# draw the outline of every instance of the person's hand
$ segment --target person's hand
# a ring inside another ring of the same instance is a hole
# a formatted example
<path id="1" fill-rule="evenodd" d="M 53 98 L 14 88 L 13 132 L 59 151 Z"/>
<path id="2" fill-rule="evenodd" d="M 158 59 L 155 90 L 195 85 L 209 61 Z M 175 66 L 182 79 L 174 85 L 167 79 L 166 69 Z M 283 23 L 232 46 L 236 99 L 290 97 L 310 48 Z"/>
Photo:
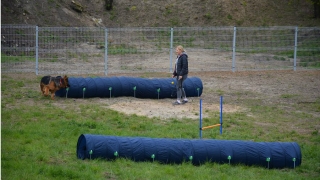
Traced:
<path id="1" fill-rule="evenodd" d="M 182 79 L 182 76 L 179 76 L 178 80 Z"/>
<path id="2" fill-rule="evenodd" d="M 172 78 L 176 77 L 174 76 L 176 75 L 172 75 Z"/>

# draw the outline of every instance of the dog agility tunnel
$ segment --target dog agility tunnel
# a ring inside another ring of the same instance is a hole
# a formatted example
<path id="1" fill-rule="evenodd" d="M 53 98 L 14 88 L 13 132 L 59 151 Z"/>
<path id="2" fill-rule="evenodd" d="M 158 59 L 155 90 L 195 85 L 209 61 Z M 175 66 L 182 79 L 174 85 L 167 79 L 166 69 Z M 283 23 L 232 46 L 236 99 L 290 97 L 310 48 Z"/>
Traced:
<path id="1" fill-rule="evenodd" d="M 139 98 L 176 98 L 176 78 L 161 78 L 149 79 L 145 78 L 123 77 L 97 77 L 93 78 L 87 77 L 88 78 L 76 77 L 68 77 L 70 88 L 65 89 L 61 89 L 56 92 L 56 96 L 64 97 L 77 98 L 105 97 L 133 96 Z M 197 77 L 189 77 L 184 81 L 184 85 L 183 87 L 188 97 L 192 97 L 201 96 L 203 88 L 203 85 L 201 79 Z"/>
<path id="2" fill-rule="evenodd" d="M 118 157 L 127 158 L 136 161 L 158 161 L 162 163 L 174 163 L 191 162 L 195 165 L 200 165 L 206 162 L 210 162 L 251 165 L 262 166 L 268 168 L 294 168 L 301 164 L 301 151 L 299 145 L 294 142 L 258 142 L 234 140 L 206 140 L 200 139 L 196 140 L 160 138 L 132 137 L 106 136 L 101 135 L 81 134 L 78 139 L 77 146 L 77 157 L 80 159 L 94 159 L 98 158 L 110 160 L 114 159 Z"/>

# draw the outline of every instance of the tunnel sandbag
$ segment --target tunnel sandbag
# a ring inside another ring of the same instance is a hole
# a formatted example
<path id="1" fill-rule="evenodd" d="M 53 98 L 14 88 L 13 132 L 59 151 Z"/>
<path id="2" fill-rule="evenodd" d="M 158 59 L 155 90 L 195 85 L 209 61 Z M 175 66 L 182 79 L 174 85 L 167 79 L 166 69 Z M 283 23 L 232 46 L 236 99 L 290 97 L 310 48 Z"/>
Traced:
<path id="1" fill-rule="evenodd" d="M 195 165 L 200 165 L 207 162 L 238 164 L 244 164 L 250 166 L 260 166 L 268 168 L 294 168 L 301 164 L 301 151 L 299 145 L 295 142 L 258 142 L 234 140 L 211 140 L 195 139 L 191 140 L 187 139 L 152 138 L 142 137 L 125 137 L 87 134 L 81 134 L 77 143 L 77 157 L 80 159 L 94 159 L 98 158 L 103 159 L 112 160 L 120 157 L 130 159 L 136 161 L 158 161 L 162 163 L 175 163 L 190 162 Z"/>
<path id="2" fill-rule="evenodd" d="M 152 99 L 161 98 L 176 98 L 176 78 L 158 78 L 150 79 L 146 78 L 126 77 L 97 77 L 93 78 L 89 77 L 84 78 L 82 77 L 69 77 L 68 81 L 69 81 L 70 88 L 65 89 L 61 89 L 58 91 L 56 91 L 56 96 L 62 97 L 75 98 L 110 97 L 129 96 L 133 96 L 139 98 L 148 98 Z M 194 97 L 201 96 L 203 89 L 203 85 L 201 79 L 197 77 L 189 77 L 184 81 L 184 85 L 183 87 L 186 93 L 187 97 Z"/>

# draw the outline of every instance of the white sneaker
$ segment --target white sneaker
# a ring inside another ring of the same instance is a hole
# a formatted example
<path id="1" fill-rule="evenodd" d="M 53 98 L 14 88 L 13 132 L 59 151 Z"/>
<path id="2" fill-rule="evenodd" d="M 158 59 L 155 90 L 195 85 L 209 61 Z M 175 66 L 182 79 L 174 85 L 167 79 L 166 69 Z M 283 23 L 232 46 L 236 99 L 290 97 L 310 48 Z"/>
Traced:
<path id="1" fill-rule="evenodd" d="M 173 102 L 173 105 L 178 105 L 183 104 L 179 101 L 181 100 L 176 100 L 178 101 Z"/>

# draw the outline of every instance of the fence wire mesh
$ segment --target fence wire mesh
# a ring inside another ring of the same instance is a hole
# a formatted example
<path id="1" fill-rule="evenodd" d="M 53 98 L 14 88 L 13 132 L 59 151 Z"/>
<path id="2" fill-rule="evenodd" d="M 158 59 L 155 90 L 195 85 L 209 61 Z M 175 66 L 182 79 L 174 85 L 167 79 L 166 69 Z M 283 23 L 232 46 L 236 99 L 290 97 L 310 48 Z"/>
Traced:
<path id="1" fill-rule="evenodd" d="M 41 27 L 22 25 L 1 25 L 1 72 L 35 72 L 39 74 L 84 74 L 154 72 L 172 72 L 176 57 L 174 48 L 178 45 L 183 45 L 187 51 L 190 71 L 215 71 L 224 70 L 228 71 L 235 70 L 239 71 L 252 70 L 320 69 L 320 28 L 273 27 L 187 27 L 169 28 L 165 27 L 159 28 L 113 28 L 91 27 Z"/>
<path id="2" fill-rule="evenodd" d="M 36 33 L 35 35 L 36 26 L 20 25 L 2 25 L 1 28 L 1 68 L 2 72 L 35 72 L 35 66 L 36 62 L 35 59 L 36 47 L 35 49 L 36 41 Z"/>
<path id="3" fill-rule="evenodd" d="M 192 71 L 201 71 L 224 70 L 232 70 L 232 55 L 233 33 L 233 27 L 200 27 L 198 28 L 175 28 L 173 35 L 173 47 L 176 47 L 178 45 L 183 45 L 185 48 L 189 57 L 189 69 Z"/>
<path id="4" fill-rule="evenodd" d="M 55 27 L 45 27 L 43 28 L 39 28 L 38 33 L 39 50 L 38 67 L 40 74 L 55 74 L 53 73 L 76 74 L 103 73 L 104 71 L 104 63 L 105 41 L 105 30 L 101 28 L 93 28 L 85 27 L 77 28 Z"/>
<path id="5" fill-rule="evenodd" d="M 108 65 L 108 72 L 113 73 L 144 72 L 164 72 L 169 71 L 169 63 L 170 41 L 170 28 L 111 28 L 107 30 L 108 42 L 108 50 L 107 55 Z"/>
<path id="6" fill-rule="evenodd" d="M 236 39 L 237 44 L 236 48 L 237 50 L 236 55 L 237 59 L 236 63 L 236 70 L 265 70 L 288 69 L 293 69 L 294 63 L 295 32 L 295 28 L 289 27 L 273 27 L 271 28 L 237 28 L 237 41 Z"/>
<path id="7" fill-rule="evenodd" d="M 297 65 L 298 67 L 311 68 L 320 68 L 320 28 L 299 28 L 297 38 Z"/>

